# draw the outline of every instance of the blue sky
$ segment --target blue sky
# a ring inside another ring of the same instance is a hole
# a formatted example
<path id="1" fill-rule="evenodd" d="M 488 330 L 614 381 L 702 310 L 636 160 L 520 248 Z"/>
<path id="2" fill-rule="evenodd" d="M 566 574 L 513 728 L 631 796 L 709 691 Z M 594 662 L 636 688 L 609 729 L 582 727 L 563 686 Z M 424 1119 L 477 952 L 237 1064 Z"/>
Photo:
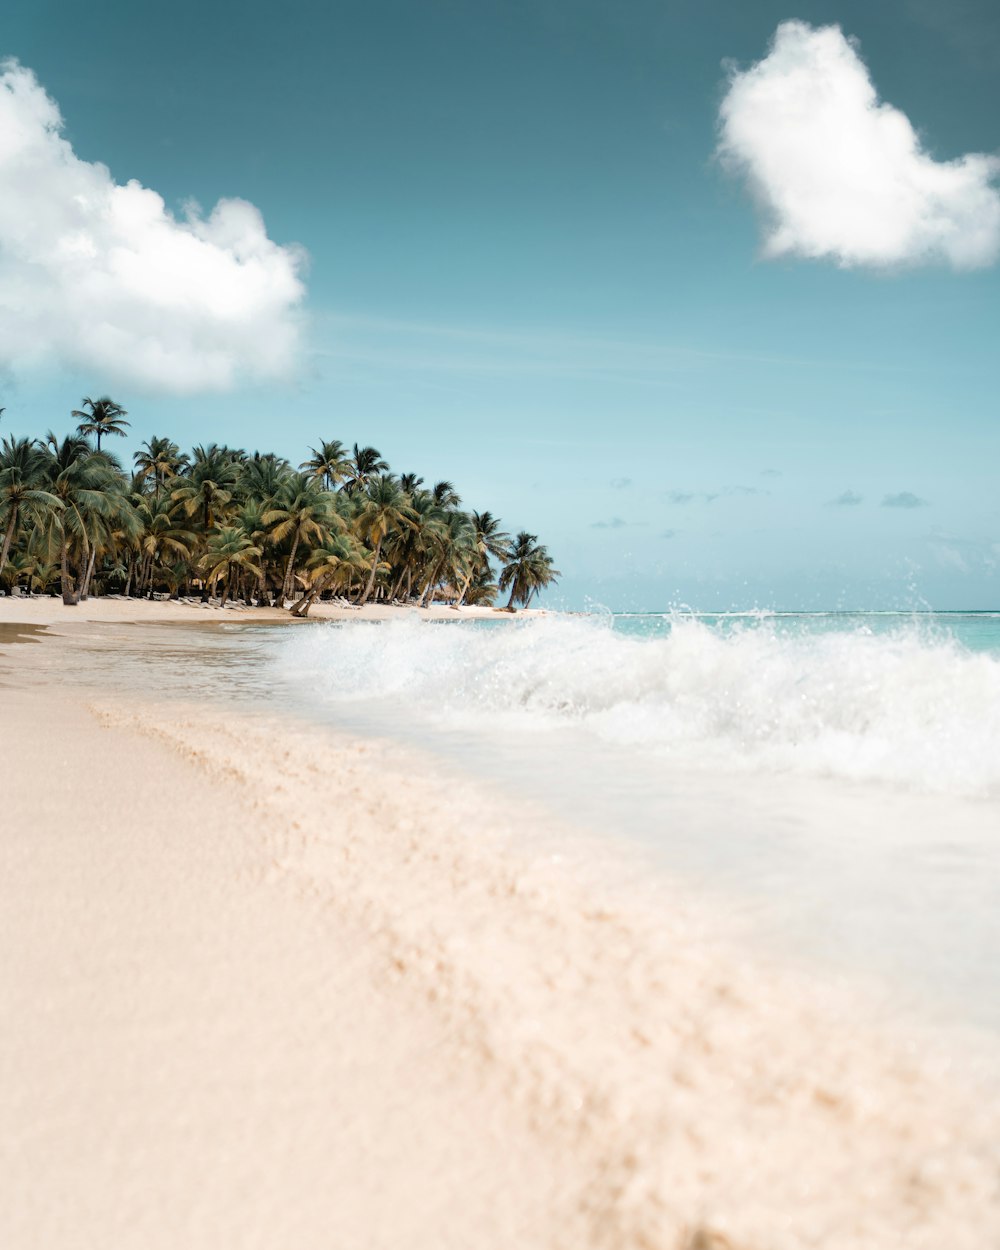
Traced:
<path id="1" fill-rule="evenodd" d="M 398 470 L 455 480 L 469 507 L 489 508 L 547 542 L 565 578 L 550 602 L 655 611 L 681 601 L 697 607 L 1000 606 L 1000 428 L 997 421 L 995 167 L 930 165 L 1000 148 L 1000 12 L 987 1 L 802 4 L 475 0 L 343 3 L 79 4 L 37 1 L 6 6 L 3 52 L 34 74 L 8 124 L 35 125 L 39 97 L 57 102 L 70 148 L 24 163 L 8 178 L 0 226 L 3 427 L 25 433 L 64 428 L 83 395 L 109 392 L 130 410 L 136 442 L 153 434 L 279 450 L 297 462 L 321 436 L 375 444 Z M 924 155 L 899 157 L 907 201 L 860 199 L 884 162 L 862 178 L 853 156 L 882 141 L 850 100 L 819 118 L 809 91 L 823 75 L 853 91 L 859 55 L 879 97 L 910 119 Z M 102 194 L 89 163 L 107 165 L 110 185 L 134 181 L 162 196 L 162 211 L 134 194 L 114 218 L 66 233 L 61 201 Z M 88 259 L 128 229 L 142 263 L 121 292 Z M 754 94 L 756 82 L 776 83 L 790 63 L 807 96 Z M 782 21 L 806 23 L 756 75 Z M 220 199 L 255 205 L 262 228 L 246 213 L 210 216 Z M 197 246 L 171 224 L 195 200 Z M 733 106 L 727 159 L 717 158 L 723 101 Z M 834 23 L 859 44 L 825 43 L 814 32 Z M 74 254 L 54 275 L 50 255 Z M 913 230 L 896 228 L 913 206 Z"/>

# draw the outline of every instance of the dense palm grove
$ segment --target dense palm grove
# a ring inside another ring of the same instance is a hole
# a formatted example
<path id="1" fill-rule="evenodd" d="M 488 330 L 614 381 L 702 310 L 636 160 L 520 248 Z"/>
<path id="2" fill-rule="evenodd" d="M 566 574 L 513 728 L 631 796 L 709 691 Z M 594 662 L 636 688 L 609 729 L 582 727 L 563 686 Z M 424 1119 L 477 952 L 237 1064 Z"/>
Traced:
<path id="1" fill-rule="evenodd" d="M 527 606 L 536 593 L 559 577 L 544 546 L 526 531 L 512 539 L 490 512 L 465 511 L 450 481 L 429 487 L 415 474 L 395 475 L 375 448 L 322 441 L 297 468 L 280 457 L 210 444 L 185 453 L 169 438 L 150 438 L 136 454 L 131 474 L 102 443 L 125 432 L 127 412 L 108 397 L 82 401 L 76 434 L 42 439 L 6 437 L 0 443 L 0 587 L 61 594 L 68 605 L 97 594 L 199 596 L 264 605 L 286 605 L 302 616 L 319 597 L 342 596 L 359 605 L 378 600 L 429 606 L 439 596 L 458 606 L 491 604 L 499 593 L 510 593 L 506 607 Z"/>

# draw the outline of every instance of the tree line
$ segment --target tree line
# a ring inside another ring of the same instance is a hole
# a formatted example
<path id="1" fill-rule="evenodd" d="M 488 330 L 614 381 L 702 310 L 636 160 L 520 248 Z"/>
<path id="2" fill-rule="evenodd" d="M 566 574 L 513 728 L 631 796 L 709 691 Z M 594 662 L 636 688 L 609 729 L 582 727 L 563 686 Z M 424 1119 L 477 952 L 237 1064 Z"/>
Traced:
<path id="1" fill-rule="evenodd" d="M 490 604 L 509 591 L 507 609 L 523 606 L 560 576 L 545 546 L 525 530 L 511 537 L 491 512 L 466 511 L 451 481 L 428 485 L 414 473 L 395 474 L 376 448 L 322 440 L 297 468 L 278 455 L 209 444 L 184 452 L 168 437 L 151 437 L 134 455 L 131 473 L 102 443 L 129 428 L 125 409 L 109 397 L 85 398 L 73 415 L 76 433 L 40 439 L 8 436 L 0 442 L 0 587 L 61 595 L 67 605 L 100 594 L 213 596 L 260 606 L 286 606 L 302 617 L 319 597 L 342 596 L 359 605 L 378 600 L 429 606 L 440 596 L 457 606 Z"/>

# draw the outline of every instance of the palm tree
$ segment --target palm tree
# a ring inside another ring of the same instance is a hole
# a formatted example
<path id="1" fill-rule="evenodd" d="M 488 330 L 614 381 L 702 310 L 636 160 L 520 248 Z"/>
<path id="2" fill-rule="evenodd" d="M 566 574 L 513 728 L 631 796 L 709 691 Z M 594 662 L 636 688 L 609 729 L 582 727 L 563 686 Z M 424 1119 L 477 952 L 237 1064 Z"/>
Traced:
<path id="1" fill-rule="evenodd" d="M 397 598 L 401 592 L 410 597 L 415 576 L 419 577 L 437 551 L 445 525 L 445 513 L 435 504 L 431 491 L 416 489 L 408 497 L 412 515 L 408 526 L 394 531 L 387 536 L 385 551 L 397 574 L 390 595 L 391 600 Z M 407 587 L 403 593 L 404 581 Z"/>
<path id="2" fill-rule="evenodd" d="M 223 526 L 209 536 L 206 552 L 199 562 L 210 590 L 214 588 L 220 578 L 225 578 L 221 606 L 225 608 L 236 574 L 243 569 L 258 576 L 261 572 L 259 563 L 261 548 L 252 544 L 248 538 L 237 527 Z"/>
<path id="3" fill-rule="evenodd" d="M 214 527 L 219 516 L 232 499 L 234 488 L 239 478 L 241 468 L 227 449 L 212 444 L 207 447 L 198 446 L 194 449 L 192 461 L 181 476 L 172 480 L 171 500 L 180 505 L 188 516 L 199 516 L 206 533 Z"/>
<path id="4" fill-rule="evenodd" d="M 499 580 L 499 588 L 501 592 L 511 587 L 511 595 L 505 610 L 514 611 L 515 601 L 526 607 L 534 594 L 557 580 L 561 573 L 552 568 L 552 561 L 545 546 L 538 543 L 537 535 L 521 531 L 517 536 L 506 558 L 506 563 Z"/>
<path id="5" fill-rule="evenodd" d="M 364 551 L 350 534 L 336 534 L 312 551 L 305 564 L 307 591 L 290 609 L 292 616 L 305 617 L 313 603 L 327 588 L 336 582 L 347 585 L 356 577 L 366 575 L 370 569 Z"/>
<path id="6" fill-rule="evenodd" d="M 326 491 L 331 491 L 348 474 L 351 463 L 343 443 L 338 440 L 321 441 L 318 448 L 311 447 L 312 456 L 300 465 L 300 470 L 309 470 L 309 476 L 321 480 Z"/>
<path id="7" fill-rule="evenodd" d="M 389 466 L 378 450 L 372 447 L 360 448 L 356 442 L 353 446 L 353 454 L 347 465 L 347 476 L 342 488 L 349 494 L 365 488 L 373 478 L 388 471 Z"/>
<path id="8" fill-rule="evenodd" d="M 450 509 L 457 508 L 461 505 L 461 498 L 452 483 L 446 479 L 435 484 L 432 492 L 434 501 L 439 507 Z"/>
<path id="9" fill-rule="evenodd" d="M 284 483 L 288 481 L 293 471 L 287 461 L 270 453 L 262 455 L 256 452 L 241 466 L 238 485 L 244 499 L 262 505 L 278 495 Z"/>
<path id="10" fill-rule="evenodd" d="M 97 450 L 101 451 L 101 437 L 111 434 L 125 438 L 125 429 L 131 424 L 123 419 L 128 415 L 123 407 L 107 396 L 94 400 L 86 396 L 82 402 L 83 408 L 91 411 L 72 410 L 71 415 L 79 420 L 78 433 L 87 436 L 95 433 L 97 440 Z"/>
<path id="11" fill-rule="evenodd" d="M 283 598 L 289 598 L 293 592 L 295 562 L 300 542 L 312 539 L 322 541 L 335 529 L 343 528 L 343 522 L 333 506 L 333 496 L 321 488 L 316 480 L 301 474 L 294 474 L 286 482 L 278 496 L 263 516 L 264 523 L 271 527 L 271 537 L 273 542 L 282 542 L 291 537 L 292 543 L 286 566 L 281 592 Z"/>
<path id="12" fill-rule="evenodd" d="M 155 492 L 158 496 L 167 479 L 178 475 L 183 467 L 188 463 L 188 457 L 180 452 L 178 445 L 166 437 L 151 437 L 133 456 L 138 478 L 143 481 L 152 475 L 155 482 Z"/>
<path id="13" fill-rule="evenodd" d="M 46 475 L 48 492 L 55 496 L 62 507 L 49 513 L 48 520 L 50 538 L 59 555 L 63 600 L 68 606 L 78 603 L 93 567 L 91 551 L 107 537 L 106 523 L 122 513 L 128 505 L 121 476 L 107 456 L 95 452 L 85 438 L 69 436 L 60 441 L 50 432 L 47 437 Z M 79 574 L 79 586 L 73 570 L 75 564 Z"/>
<path id="14" fill-rule="evenodd" d="M 471 585 L 475 579 L 485 572 L 487 576 L 484 585 L 489 583 L 489 560 L 491 556 L 502 562 L 506 559 L 510 549 L 510 539 L 508 534 L 500 530 L 501 521 L 488 511 L 471 513 L 470 519 L 474 533 L 474 542 L 479 558 L 473 561 L 455 606 L 459 608 L 463 605 Z"/>
<path id="15" fill-rule="evenodd" d="M 148 594 L 152 597 L 157 567 L 165 565 L 167 557 L 172 557 L 172 563 L 189 559 L 197 541 L 197 533 L 178 522 L 168 501 L 155 498 L 140 501 L 137 511 L 143 526 L 139 546 L 145 564 L 136 591 L 141 594 L 144 584 L 148 587 Z"/>
<path id="16" fill-rule="evenodd" d="M 37 517 L 48 510 L 58 510 L 62 505 L 53 494 L 45 489 L 45 455 L 34 440 L 24 438 L 16 440 L 9 437 L 4 439 L 0 453 L 0 518 L 6 518 L 0 550 L 0 572 L 7 562 L 19 521 L 27 514 Z"/>
<path id="17" fill-rule="evenodd" d="M 265 552 L 270 536 L 264 518 L 268 505 L 255 499 L 248 499 L 234 518 L 234 523 L 245 535 L 253 545 L 258 546 Z M 267 586 L 268 564 L 266 558 L 262 556 L 257 588 L 257 606 L 267 606 Z"/>
<path id="18" fill-rule="evenodd" d="M 381 550 L 387 536 L 392 530 L 412 526 L 415 522 L 414 513 L 397 481 L 390 476 L 382 474 L 370 482 L 360 498 L 355 525 L 357 531 L 373 548 L 370 577 L 359 604 L 364 605 L 371 595 L 379 566 Z"/>
<path id="19" fill-rule="evenodd" d="M 434 540 L 437 552 L 430 565 L 430 574 L 420 601 L 421 606 L 432 606 L 436 587 L 445 579 L 453 585 L 473 570 L 478 553 L 475 543 L 475 537 L 470 518 L 464 512 L 448 511 L 443 513 L 442 523 L 437 529 Z"/>

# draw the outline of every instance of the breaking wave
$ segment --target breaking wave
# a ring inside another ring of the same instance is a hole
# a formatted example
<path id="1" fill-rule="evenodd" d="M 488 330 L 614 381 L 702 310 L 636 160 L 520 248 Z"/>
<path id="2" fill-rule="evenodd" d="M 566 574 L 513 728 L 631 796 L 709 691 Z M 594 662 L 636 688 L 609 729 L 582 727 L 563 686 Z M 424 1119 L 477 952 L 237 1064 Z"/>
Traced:
<path id="1" fill-rule="evenodd" d="M 1000 655 L 971 652 L 945 633 L 934 634 L 909 625 L 874 633 L 863 624 L 836 630 L 789 629 L 767 616 L 723 629 L 692 617 L 675 617 L 659 636 L 629 636 L 600 618 L 542 617 L 517 623 L 431 624 L 414 618 L 384 623 L 317 624 L 284 638 L 279 661 L 282 676 L 303 694 L 326 705 L 359 705 L 411 721 L 472 733 L 511 729 L 538 733 L 571 727 L 613 747 L 644 752 L 673 767 L 808 773 L 966 795 L 1000 793 Z"/>

